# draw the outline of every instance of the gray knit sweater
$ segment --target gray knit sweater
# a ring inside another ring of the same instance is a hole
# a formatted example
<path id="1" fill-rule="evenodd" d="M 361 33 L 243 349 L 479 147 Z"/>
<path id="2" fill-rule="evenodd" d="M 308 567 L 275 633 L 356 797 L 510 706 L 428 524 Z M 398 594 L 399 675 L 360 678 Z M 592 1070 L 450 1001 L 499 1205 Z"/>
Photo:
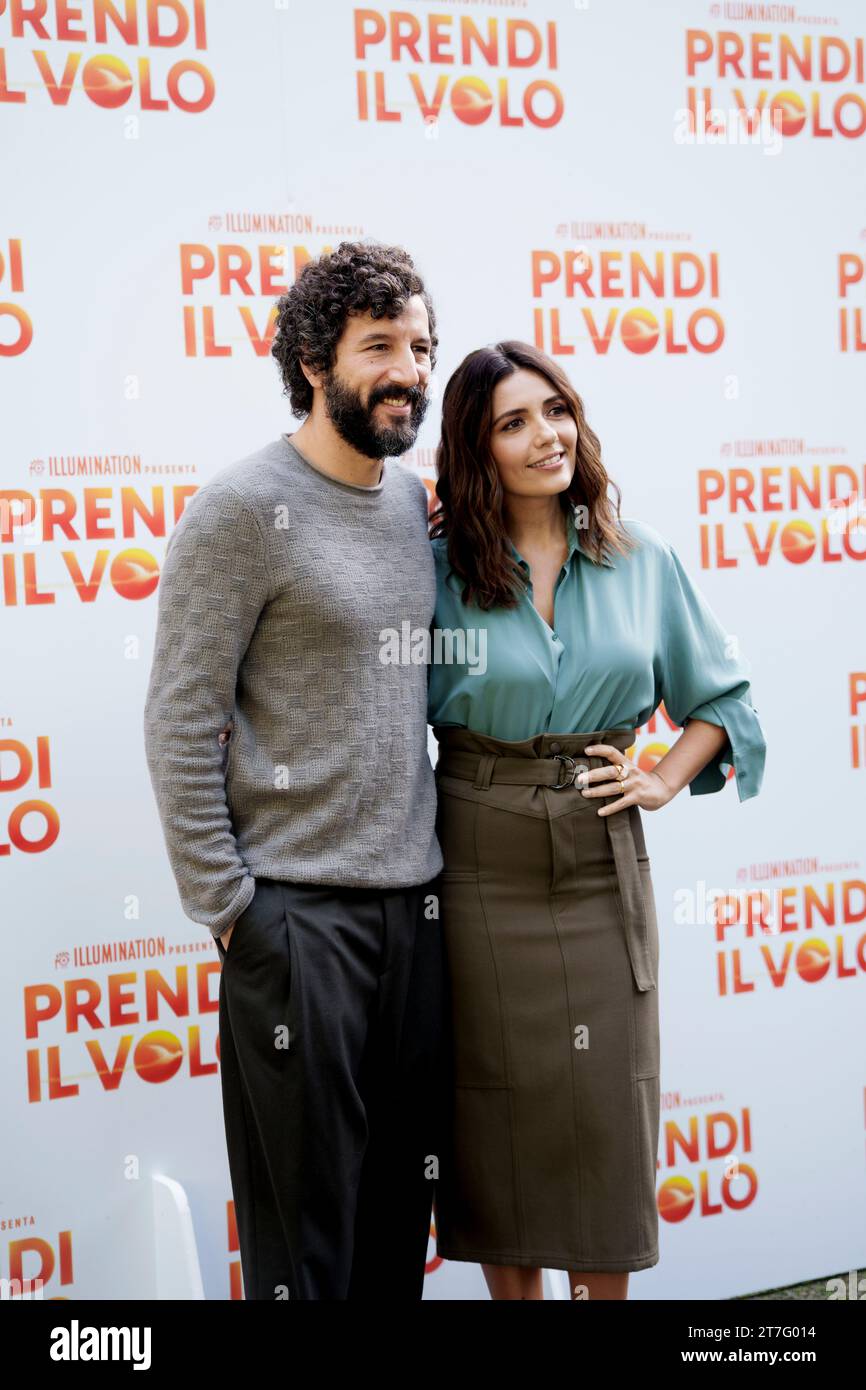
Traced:
<path id="1" fill-rule="evenodd" d="M 380 483 L 369 488 L 337 481 L 316 468 L 284 436 L 220 471 L 192 496 L 167 545 L 158 594 L 157 631 L 144 715 L 145 751 L 167 848 L 184 912 L 217 936 L 235 921 L 254 896 L 254 876 L 344 886 L 401 887 L 421 884 L 438 875 L 443 863 L 435 832 L 435 780 L 426 745 L 427 664 L 387 664 L 381 658 L 383 629 L 429 630 L 435 607 L 435 566 L 427 534 L 427 493 L 420 479 L 397 461 L 385 460 Z M 219 736 L 231 723 L 231 736 L 224 746 Z"/>

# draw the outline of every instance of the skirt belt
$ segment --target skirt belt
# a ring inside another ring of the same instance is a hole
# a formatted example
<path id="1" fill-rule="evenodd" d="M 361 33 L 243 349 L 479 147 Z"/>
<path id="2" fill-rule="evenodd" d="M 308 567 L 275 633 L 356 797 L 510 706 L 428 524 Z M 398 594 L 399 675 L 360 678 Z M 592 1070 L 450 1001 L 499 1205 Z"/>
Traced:
<path id="1" fill-rule="evenodd" d="M 581 762 L 569 755 L 552 758 L 515 758 L 493 754 L 476 754 L 455 751 L 442 754 L 436 768 L 437 775 L 445 775 L 473 781 L 475 788 L 483 789 L 492 782 L 509 785 L 554 787 L 561 784 L 558 790 L 573 785 L 577 774 L 590 768 L 587 761 Z"/>
<path id="2" fill-rule="evenodd" d="M 446 749 L 441 752 L 436 768 L 436 776 L 449 776 L 472 782 L 474 789 L 484 790 L 492 784 L 547 787 L 558 791 L 574 786 L 578 774 L 589 769 L 589 762 L 578 755 L 557 755 L 551 758 L 516 758 L 490 753 L 477 754 Z M 632 829 L 629 810 L 611 813 L 601 818 L 606 826 L 614 859 L 624 931 L 635 983 L 641 992 L 658 988 L 651 955 L 643 884 Z M 608 765 L 605 759 L 595 758 L 598 765 Z"/>

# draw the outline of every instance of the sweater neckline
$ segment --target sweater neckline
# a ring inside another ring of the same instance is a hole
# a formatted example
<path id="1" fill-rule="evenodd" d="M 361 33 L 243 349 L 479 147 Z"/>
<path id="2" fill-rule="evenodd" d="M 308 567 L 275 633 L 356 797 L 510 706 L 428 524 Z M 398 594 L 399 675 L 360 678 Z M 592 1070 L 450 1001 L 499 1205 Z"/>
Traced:
<path id="1" fill-rule="evenodd" d="M 302 465 L 318 478 L 322 479 L 330 485 L 356 493 L 374 495 L 383 493 L 388 470 L 387 460 L 382 459 L 382 470 L 379 482 L 373 485 L 352 484 L 325 472 L 305 456 L 292 442 L 292 436 L 285 432 L 281 435 L 281 439 L 293 457 L 300 461 Z"/>

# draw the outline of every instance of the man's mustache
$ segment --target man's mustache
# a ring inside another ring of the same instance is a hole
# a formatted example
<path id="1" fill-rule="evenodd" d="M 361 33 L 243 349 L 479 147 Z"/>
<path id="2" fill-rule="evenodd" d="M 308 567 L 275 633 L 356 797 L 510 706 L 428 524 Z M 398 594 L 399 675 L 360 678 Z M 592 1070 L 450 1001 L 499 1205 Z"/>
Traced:
<path id="1" fill-rule="evenodd" d="M 426 392 L 419 388 L 410 388 L 384 390 L 380 391 L 371 396 L 369 403 L 369 409 L 373 409 L 377 404 L 386 399 L 397 399 L 402 403 L 409 404 L 413 410 L 425 399 Z"/>

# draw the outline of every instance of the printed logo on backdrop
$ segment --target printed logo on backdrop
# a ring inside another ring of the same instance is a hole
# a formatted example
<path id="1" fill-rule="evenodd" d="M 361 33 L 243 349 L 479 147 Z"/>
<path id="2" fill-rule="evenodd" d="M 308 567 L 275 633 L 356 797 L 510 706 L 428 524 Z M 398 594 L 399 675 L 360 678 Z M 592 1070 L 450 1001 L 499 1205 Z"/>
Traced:
<path id="1" fill-rule="evenodd" d="M 225 1204 L 226 1210 L 227 1249 L 230 1258 L 229 1263 L 229 1299 L 235 1301 L 242 1301 L 245 1297 L 239 1243 L 239 1239 L 234 1200 L 229 1198 Z"/>
<path id="2" fill-rule="evenodd" d="M 866 695 L 866 671 L 851 671 L 848 676 L 849 716 L 852 721 L 850 728 L 850 767 L 855 770 L 866 770 Z"/>
<path id="3" fill-rule="evenodd" d="M 120 452 L 101 454 L 59 454 L 31 460 L 28 468 L 35 481 L 28 487 L 0 489 L 0 584 L 4 607 L 33 607 L 74 602 L 91 604 L 108 595 L 132 601 L 147 599 L 157 590 L 160 566 L 152 546 L 153 540 L 165 541 L 169 529 L 179 522 L 188 498 L 197 490 L 197 484 L 166 481 L 173 476 L 196 472 L 189 464 L 146 464 L 140 455 Z M 42 478 L 113 479 L 130 477 L 142 480 L 134 485 L 113 481 L 72 486 L 36 486 Z"/>
<path id="4" fill-rule="evenodd" d="M 58 952 L 54 968 L 68 972 L 59 984 L 43 979 L 22 983 L 23 1041 L 21 1063 L 25 1074 L 27 1101 L 33 1104 L 117 1091 L 146 1084 L 155 1085 L 217 1075 L 220 1052 L 218 1030 L 218 984 L 221 965 L 218 959 L 171 965 L 165 958 L 175 955 L 212 952 L 212 943 L 167 947 L 164 937 L 152 936 L 76 945 L 71 952 Z M 100 962 L 134 963 L 153 960 L 152 966 L 114 970 L 102 967 Z"/>
<path id="5" fill-rule="evenodd" d="M 849 450 L 842 445 L 810 443 L 801 438 L 745 439 L 723 442 L 720 467 L 699 469 L 696 476 L 701 568 L 725 571 L 745 566 L 760 571 L 779 564 L 845 564 L 866 559 L 866 465 L 828 460 L 847 457 Z"/>
<path id="6" fill-rule="evenodd" d="M 688 132 L 712 143 L 744 143 L 744 137 L 759 137 L 769 125 L 776 141 L 801 136 L 806 139 L 859 138 L 866 132 L 866 93 L 864 89 L 864 38 L 821 33 L 811 16 L 806 30 L 768 32 L 775 22 L 800 25 L 797 8 L 792 5 L 754 6 L 729 2 L 710 6 L 712 15 L 723 14 L 725 29 L 686 29 L 681 50 L 685 57 Z M 737 19 L 748 19 L 756 7 L 767 15 L 761 32 L 737 27 Z"/>
<path id="7" fill-rule="evenodd" d="M 50 737 L 44 734 L 33 737 L 14 737 L 9 733 L 14 727 L 12 717 L 0 715 L 0 859 L 8 859 L 14 854 L 40 854 L 49 850 L 58 840 L 61 822 L 57 808 L 45 795 L 53 786 Z"/>
<path id="8" fill-rule="evenodd" d="M 401 463 L 405 466 L 414 470 L 423 482 L 428 494 L 428 517 L 432 514 L 440 502 L 436 490 L 437 477 L 435 460 L 436 452 L 435 448 L 417 446 L 405 453 L 401 458 Z M 435 400 L 435 391 L 439 388 L 433 387 Z"/>
<path id="9" fill-rule="evenodd" d="M 839 987 L 843 981 L 861 978 L 866 970 L 866 885 L 860 864 L 853 862 L 824 862 L 818 855 L 752 863 L 737 870 L 735 886 L 706 884 L 702 879 L 695 885 L 676 889 L 673 895 L 673 925 L 701 930 L 708 947 L 714 953 L 716 996 L 730 1000 L 760 991 L 765 998 L 783 990 L 797 990 L 817 985 L 827 988 Z"/>
<path id="10" fill-rule="evenodd" d="M 678 355 L 689 353 L 711 354 L 719 350 L 725 340 L 725 322 L 720 309 L 720 266 L 718 250 L 675 247 L 672 243 L 691 243 L 691 233 L 651 227 L 641 222 L 570 221 L 556 225 L 557 246 L 531 249 L 531 288 L 535 346 L 554 357 L 583 355 L 620 356 L 623 351 L 639 357 L 655 353 Z"/>
<path id="11" fill-rule="evenodd" d="M 78 1096 L 83 1091 L 115 1091 L 131 1077 L 154 1085 L 182 1077 L 213 1076 L 218 1070 L 219 1040 L 217 1031 L 219 959 L 183 960 L 215 954 L 212 940 L 171 943 L 162 935 L 130 935 L 126 932 L 115 937 L 57 948 L 51 965 L 63 983 L 44 978 L 22 983 L 23 1053 L 27 1100 L 32 1103 Z M 43 853 L 57 841 L 61 827 L 57 809 L 37 793 L 53 786 L 49 737 L 41 735 L 31 740 L 0 736 L 0 855 Z M 131 894 L 123 903 L 122 918 L 127 923 L 139 920 L 139 900 Z M 0 727 L 11 728 L 11 720 L 3 717 Z"/>
<path id="12" fill-rule="evenodd" d="M 349 220 L 322 220 L 310 212 L 254 212 L 247 210 L 215 214 L 209 217 L 206 239 L 180 243 L 178 251 L 179 288 L 182 299 L 182 326 L 184 350 L 187 357 L 229 358 L 242 353 L 267 358 L 274 338 L 277 312 L 276 299 L 287 290 L 307 263 L 332 250 L 339 240 L 363 237 L 364 227 Z"/>
<path id="13" fill-rule="evenodd" d="M 33 327 L 31 318 L 23 303 L 11 297 L 24 294 L 23 242 L 21 238 L 9 238 L 6 243 L 0 243 L 0 357 L 12 357 L 20 355 L 29 348 L 33 337 Z"/>
<path id="14" fill-rule="evenodd" d="M 72 1229 L 62 1230 L 49 1236 L 33 1234 L 38 1222 L 33 1215 L 17 1217 L 7 1216 L 0 1220 L 0 1233 L 29 1232 L 31 1234 L 7 1235 L 3 1259 L 0 1265 L 0 1301 L 43 1299 L 53 1301 L 62 1300 L 74 1296 L 71 1290 L 74 1280 Z M 60 1288 L 64 1292 L 53 1292 Z"/>
<path id="15" fill-rule="evenodd" d="M 355 71 L 357 117 L 361 122 L 412 123 L 426 127 L 425 134 L 434 139 L 443 121 L 456 128 L 492 125 L 507 128 L 549 129 L 559 124 L 564 113 L 564 96 L 558 80 L 558 27 L 553 19 L 532 20 L 488 14 L 485 4 L 465 5 L 457 14 L 358 7 L 353 12 L 354 58 L 364 65 Z"/>
<path id="16" fill-rule="evenodd" d="M 78 6 L 38 3 L 27 0 L 4 0 L 0 7 L 0 104 L 21 105 L 29 103 L 64 108 L 83 97 L 93 105 L 109 112 L 127 106 L 150 112 L 180 111 L 194 115 L 209 109 L 215 98 L 215 81 L 209 68 L 192 54 L 207 49 L 205 0 L 141 0 L 141 4 Z M 130 139 L 137 134 L 134 127 L 126 132 Z"/>
<path id="17" fill-rule="evenodd" d="M 166 539 L 198 484 L 144 482 L 139 486 L 112 483 L 103 486 L 7 488 L 0 490 L 0 585 L 3 605 L 36 607 L 74 598 L 90 604 L 107 591 L 130 601 L 149 598 L 158 586 L 159 564 L 149 543 Z M 257 357 L 269 356 L 276 322 L 276 299 L 309 261 L 332 249 L 338 239 L 363 237 L 365 228 L 349 221 L 320 220 L 311 213 L 231 211 L 209 218 L 209 240 L 180 243 L 178 254 L 181 296 L 197 302 L 182 304 L 182 334 L 187 357 L 231 357 L 237 351 L 250 351 Z M 29 460 L 30 479 L 159 479 L 196 472 L 192 464 L 146 463 L 138 453 L 114 451 L 99 454 L 59 453 Z M 17 284 L 21 283 L 20 252 L 10 262 Z M 138 386 L 133 378 L 126 383 L 130 397 Z"/>
<path id="18" fill-rule="evenodd" d="M 732 1216 L 750 1207 L 758 1192 L 758 1177 L 752 1156 L 752 1111 L 750 1107 L 703 1110 L 704 1106 L 724 1101 L 724 1096 L 682 1098 L 678 1090 L 661 1093 L 662 1121 L 658 1169 L 667 1173 L 657 1188 L 657 1204 L 660 1217 L 670 1224 L 719 1215 Z M 674 1118 L 665 1118 L 666 1112 L 678 1112 Z"/>
<path id="19" fill-rule="evenodd" d="M 437 1237 L 435 1217 L 434 1213 L 429 1229 L 427 1254 L 425 1264 L 425 1275 L 430 1275 L 444 1266 L 444 1257 L 438 1256 L 436 1245 Z"/>
<path id="20" fill-rule="evenodd" d="M 866 352 L 866 324 L 864 320 L 864 305 L 866 301 L 866 250 L 858 252 L 850 251 L 838 253 L 837 261 L 839 316 L 838 350 L 842 353 Z M 860 233 L 861 241 L 866 242 L 866 227 Z"/>

